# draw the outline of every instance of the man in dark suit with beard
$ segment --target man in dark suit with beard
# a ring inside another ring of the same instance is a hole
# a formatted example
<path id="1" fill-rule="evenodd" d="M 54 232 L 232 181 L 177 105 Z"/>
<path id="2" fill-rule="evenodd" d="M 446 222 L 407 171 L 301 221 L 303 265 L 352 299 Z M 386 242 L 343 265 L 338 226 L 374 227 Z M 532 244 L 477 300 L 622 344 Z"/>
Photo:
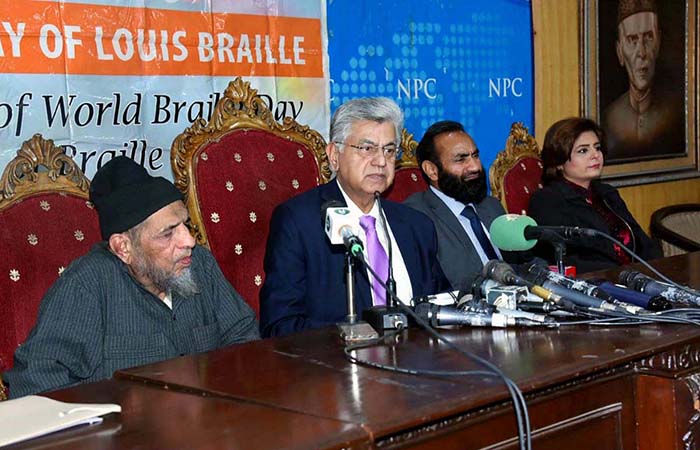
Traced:
<path id="1" fill-rule="evenodd" d="M 501 252 L 490 242 L 488 227 L 495 218 L 506 213 L 497 199 L 487 195 L 486 175 L 479 157 L 479 151 L 473 140 L 460 123 L 452 121 L 441 121 L 430 126 L 417 147 L 417 156 L 425 179 L 430 186 L 426 191 L 414 194 L 406 200 L 406 204 L 428 215 L 434 222 L 438 237 L 438 260 L 452 286 L 456 289 L 469 289 L 473 280 L 488 260 L 504 258 Z"/>

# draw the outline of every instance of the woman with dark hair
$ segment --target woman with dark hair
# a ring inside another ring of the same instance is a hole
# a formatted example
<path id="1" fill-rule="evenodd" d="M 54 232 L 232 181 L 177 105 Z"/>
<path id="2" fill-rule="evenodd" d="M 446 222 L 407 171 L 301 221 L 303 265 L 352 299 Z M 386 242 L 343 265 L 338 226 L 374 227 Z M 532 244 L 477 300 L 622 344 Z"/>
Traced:
<path id="1" fill-rule="evenodd" d="M 546 134 L 541 156 L 544 168 L 542 179 L 544 187 L 532 195 L 528 212 L 540 226 L 573 226 L 596 229 L 615 238 L 645 260 L 663 256 L 660 247 L 644 233 L 615 188 L 598 180 L 603 168 L 607 152 L 604 135 L 601 128 L 592 120 L 583 118 L 569 118 L 558 121 L 550 127 Z M 575 266 L 580 273 L 632 263 L 628 254 L 617 245 L 601 237 L 573 240 L 568 242 L 564 259 L 565 264 Z M 554 249 L 549 243 L 539 243 L 537 252 L 550 262 L 554 263 Z"/>

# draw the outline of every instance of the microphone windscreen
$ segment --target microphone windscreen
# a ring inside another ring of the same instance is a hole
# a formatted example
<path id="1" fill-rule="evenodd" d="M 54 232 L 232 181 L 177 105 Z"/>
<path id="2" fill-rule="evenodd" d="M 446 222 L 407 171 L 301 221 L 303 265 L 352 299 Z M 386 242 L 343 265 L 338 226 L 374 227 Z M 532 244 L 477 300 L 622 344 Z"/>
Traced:
<path id="1" fill-rule="evenodd" d="M 490 226 L 489 231 L 492 243 L 502 250 L 509 251 L 521 251 L 528 250 L 536 245 L 537 240 L 531 239 L 529 240 L 525 238 L 525 229 L 529 226 L 537 226 L 536 221 L 527 215 L 505 214 L 494 219 Z"/>

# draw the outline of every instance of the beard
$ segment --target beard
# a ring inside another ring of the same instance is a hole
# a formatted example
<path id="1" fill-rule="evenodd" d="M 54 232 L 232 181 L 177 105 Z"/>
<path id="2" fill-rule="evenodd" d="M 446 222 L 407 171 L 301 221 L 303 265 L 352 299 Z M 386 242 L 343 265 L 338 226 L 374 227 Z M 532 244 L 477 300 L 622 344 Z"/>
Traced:
<path id="1" fill-rule="evenodd" d="M 138 249 L 134 259 L 133 269 L 139 276 L 150 280 L 153 285 L 160 290 L 167 293 L 176 293 L 186 299 L 200 292 L 198 286 L 192 275 L 191 268 L 187 267 L 178 275 L 163 269 L 159 267 Z"/>
<path id="2" fill-rule="evenodd" d="M 477 178 L 471 180 L 467 180 L 462 177 L 451 174 L 438 165 L 438 187 L 442 192 L 458 201 L 465 204 L 474 203 L 478 203 L 486 197 L 487 191 L 485 171 L 481 169 Z"/>

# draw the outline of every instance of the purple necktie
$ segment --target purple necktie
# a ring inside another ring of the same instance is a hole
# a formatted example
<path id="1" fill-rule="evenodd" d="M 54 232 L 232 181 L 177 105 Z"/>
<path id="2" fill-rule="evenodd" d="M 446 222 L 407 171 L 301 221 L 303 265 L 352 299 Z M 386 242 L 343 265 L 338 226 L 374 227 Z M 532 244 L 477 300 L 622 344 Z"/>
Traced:
<path id="1" fill-rule="evenodd" d="M 382 281 L 386 281 L 388 274 L 388 257 L 377 236 L 376 224 L 376 220 L 373 216 L 367 215 L 363 215 L 360 219 L 360 224 L 364 231 L 366 236 L 366 244 L 370 267 L 374 270 Z M 370 275 L 372 288 L 374 292 L 375 305 L 382 306 L 386 305 L 386 291 L 377 279 Z"/>

